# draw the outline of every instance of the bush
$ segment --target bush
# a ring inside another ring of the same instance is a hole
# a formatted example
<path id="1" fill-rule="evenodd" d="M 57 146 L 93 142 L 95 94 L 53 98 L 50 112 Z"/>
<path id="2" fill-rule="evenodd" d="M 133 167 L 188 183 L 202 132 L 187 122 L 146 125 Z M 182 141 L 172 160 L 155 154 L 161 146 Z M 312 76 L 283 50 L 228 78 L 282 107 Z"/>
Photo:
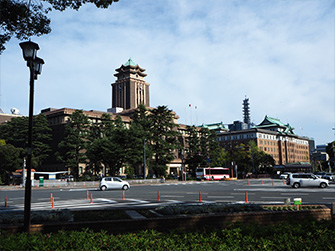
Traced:
<path id="1" fill-rule="evenodd" d="M 98 232 L 94 232 L 87 229 L 80 231 L 62 231 L 52 234 L 28 234 L 24 233 L 12 235 L 6 235 L 0 232 L 0 250 L 4 251 L 15 250 L 121 250 L 191 250 L 270 250 L 335 250 L 335 225 L 334 221 L 306 221 L 299 224 L 279 224 L 275 226 L 268 226 L 248 225 L 236 223 L 221 229 L 207 232 L 206 231 L 189 233 L 184 233 L 178 230 L 174 230 L 167 234 L 152 230 L 142 231 L 138 233 L 116 234 L 109 234 L 104 231 Z"/>
<path id="2" fill-rule="evenodd" d="M 58 222 L 66 222 L 73 221 L 73 216 L 71 211 L 67 209 L 61 209 L 63 210 L 43 211 L 32 211 L 31 214 L 31 222 L 34 223 Z M 5 213 L 0 213 L 0 224 L 14 224 L 23 223 L 24 219 L 24 215 L 23 212 L 9 212 Z"/>
<path id="3" fill-rule="evenodd" d="M 189 214 L 194 215 L 192 214 L 215 213 L 228 213 L 241 212 L 262 211 L 266 210 L 260 206 L 255 204 L 242 204 L 220 203 L 213 203 L 209 204 L 197 203 L 192 204 L 188 205 L 173 204 L 156 208 L 157 212 L 164 215 L 172 215 Z"/>

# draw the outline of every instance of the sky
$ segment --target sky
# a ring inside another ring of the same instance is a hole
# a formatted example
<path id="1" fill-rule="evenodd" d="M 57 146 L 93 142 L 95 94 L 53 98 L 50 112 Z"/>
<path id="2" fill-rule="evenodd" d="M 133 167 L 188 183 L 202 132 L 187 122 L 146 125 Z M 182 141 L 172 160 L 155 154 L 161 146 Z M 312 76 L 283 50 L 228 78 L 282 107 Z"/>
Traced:
<path id="1" fill-rule="evenodd" d="M 78 11 L 68 10 L 62 12 L 54 11 L 50 13 L 52 33 L 39 37 L 32 37 L 31 40 L 39 44 L 38 56 L 45 61 L 42 73 L 35 82 L 34 114 L 39 114 L 41 110 L 49 107 L 104 111 L 111 107 L 111 84 L 115 82 L 115 69 L 126 63 L 129 58 L 146 70 L 146 80 L 150 85 L 150 107 L 165 105 L 179 116 L 179 123 L 196 125 L 218 123 L 230 124 L 238 120 L 243 122 L 242 103 L 245 97 L 249 98 L 251 121 L 257 125 L 268 115 L 294 127 L 295 134 L 314 138 L 316 145 L 325 144 L 335 139 L 335 57 L 334 49 L 335 37 L 335 0 L 329 0 L 197 0 L 120 0 L 107 9 L 98 9 L 89 3 Z M 0 57 L 0 108 L 7 114 L 14 106 L 24 115 L 28 115 L 29 99 L 29 71 L 23 59 L 18 39 L 12 39 Z"/>

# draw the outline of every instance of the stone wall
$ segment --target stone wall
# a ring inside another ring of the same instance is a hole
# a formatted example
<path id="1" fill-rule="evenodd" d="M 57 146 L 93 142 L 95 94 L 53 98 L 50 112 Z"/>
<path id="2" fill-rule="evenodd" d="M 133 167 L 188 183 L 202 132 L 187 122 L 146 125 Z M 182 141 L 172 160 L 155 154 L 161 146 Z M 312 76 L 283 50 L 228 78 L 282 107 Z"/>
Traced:
<path id="1" fill-rule="evenodd" d="M 317 209 L 294 211 L 275 211 L 253 212 L 243 213 L 221 214 L 211 214 L 191 216 L 186 215 L 171 217 L 162 217 L 133 220 L 120 220 L 92 222 L 87 222 L 57 223 L 39 224 L 31 225 L 31 233 L 45 233 L 56 232 L 60 230 L 79 230 L 87 228 L 97 231 L 105 230 L 111 233 L 115 233 L 135 232 L 143 230 L 152 229 L 163 232 L 167 232 L 173 229 L 179 229 L 186 232 L 191 232 L 197 230 L 221 228 L 225 227 L 232 222 L 251 223 L 262 225 L 267 225 L 280 223 L 288 221 L 300 222 L 303 220 L 310 218 L 316 220 L 331 220 L 332 218 L 330 209 L 322 205 L 321 208 Z M 0 226 L 0 230 L 4 230 L 8 233 L 14 233 L 22 231 L 22 226 L 5 226 Z"/>

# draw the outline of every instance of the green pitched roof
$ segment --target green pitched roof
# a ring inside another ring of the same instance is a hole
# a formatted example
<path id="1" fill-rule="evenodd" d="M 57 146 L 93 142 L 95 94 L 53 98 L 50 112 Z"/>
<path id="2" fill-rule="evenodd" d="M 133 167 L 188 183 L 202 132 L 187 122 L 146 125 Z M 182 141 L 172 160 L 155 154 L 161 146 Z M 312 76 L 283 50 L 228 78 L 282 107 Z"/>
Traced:
<path id="1" fill-rule="evenodd" d="M 224 122 L 219 122 L 221 123 L 208 124 L 204 125 L 206 124 L 201 125 L 200 127 L 206 128 L 210 130 L 226 129 L 223 123 Z"/>
<path id="2" fill-rule="evenodd" d="M 287 133 L 294 134 L 293 130 L 295 129 L 288 124 L 285 124 L 278 119 L 270 117 L 266 115 L 264 119 L 260 124 L 255 127 L 259 128 L 276 127 L 283 127 L 285 128 L 284 133 Z"/>
<path id="3" fill-rule="evenodd" d="M 263 121 L 260 125 L 272 125 L 274 124 L 280 126 L 286 126 L 285 124 L 278 119 L 270 117 L 266 115 L 264 120 Z"/>
<path id="4" fill-rule="evenodd" d="M 128 60 L 124 65 L 125 66 L 136 66 L 136 65 L 130 57 Z"/>

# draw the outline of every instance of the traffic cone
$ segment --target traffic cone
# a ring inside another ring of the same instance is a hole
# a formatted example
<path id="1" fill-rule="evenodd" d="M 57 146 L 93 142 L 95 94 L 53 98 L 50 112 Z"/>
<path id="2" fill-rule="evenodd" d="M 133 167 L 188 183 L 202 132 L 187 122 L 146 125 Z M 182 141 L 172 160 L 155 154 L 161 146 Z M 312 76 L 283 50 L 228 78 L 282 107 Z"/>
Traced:
<path id="1" fill-rule="evenodd" d="M 92 193 L 91 194 L 91 198 L 90 203 L 93 204 L 93 200 Z"/>
<path id="2" fill-rule="evenodd" d="M 158 191 L 158 201 L 160 201 L 160 191 Z"/>
<path id="3" fill-rule="evenodd" d="M 122 192 L 122 200 L 125 200 L 125 194 L 123 189 Z"/>
<path id="4" fill-rule="evenodd" d="M 89 199 L 89 193 L 87 189 L 87 199 Z"/>
<path id="5" fill-rule="evenodd" d="M 54 197 L 52 197 L 52 207 L 50 208 L 54 209 L 55 208 L 54 205 Z"/>
<path id="6" fill-rule="evenodd" d="M 199 202 L 202 202 L 201 193 L 201 191 L 199 191 Z"/>
<path id="7" fill-rule="evenodd" d="M 245 195 L 245 202 L 248 203 L 248 192 L 246 190 Z"/>

